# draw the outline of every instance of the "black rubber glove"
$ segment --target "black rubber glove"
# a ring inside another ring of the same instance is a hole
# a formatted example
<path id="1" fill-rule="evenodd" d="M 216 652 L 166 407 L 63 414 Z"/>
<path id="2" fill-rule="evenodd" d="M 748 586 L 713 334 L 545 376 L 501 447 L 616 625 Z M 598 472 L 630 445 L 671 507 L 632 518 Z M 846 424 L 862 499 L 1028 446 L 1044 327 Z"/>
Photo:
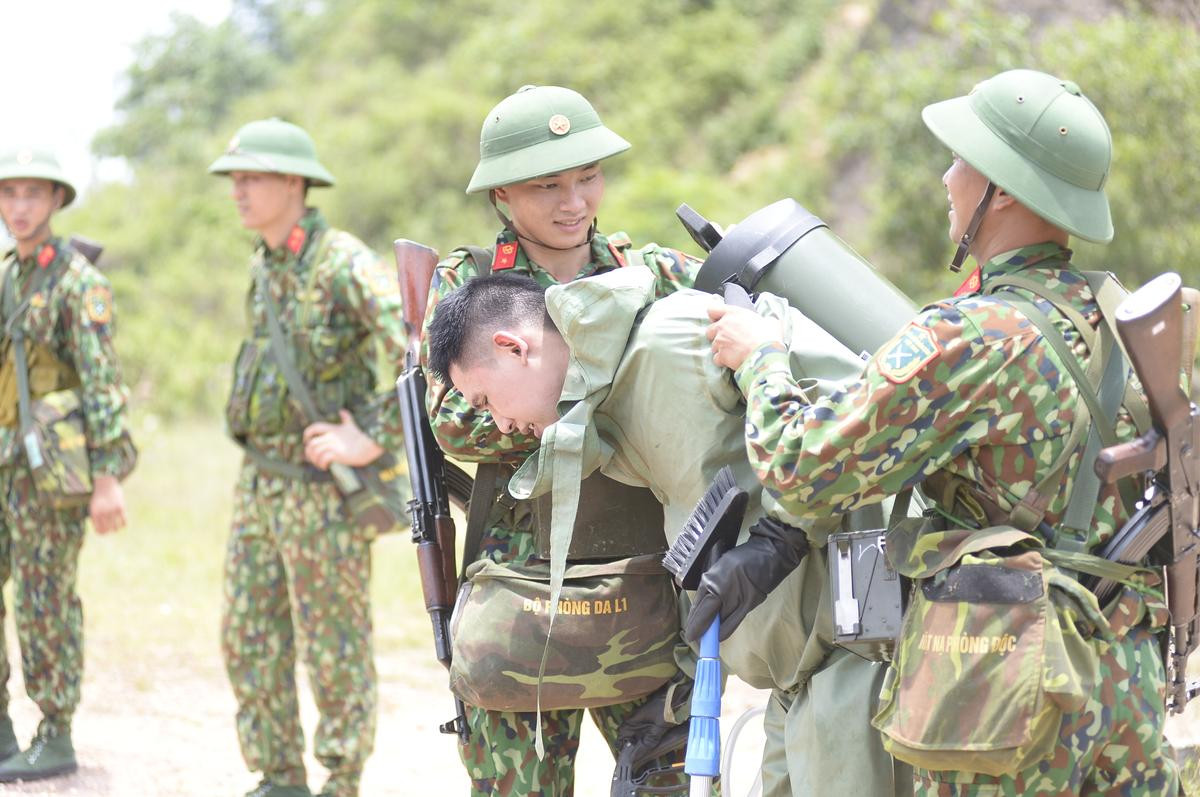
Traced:
<path id="1" fill-rule="evenodd" d="M 809 550 L 809 543 L 803 530 L 764 516 L 749 529 L 750 539 L 726 552 L 704 574 L 696 591 L 684 631 L 684 638 L 691 643 L 697 641 L 719 614 L 721 620 L 719 640 L 727 639 L 751 610 L 755 607 L 798 566 Z"/>
<path id="2" fill-rule="evenodd" d="M 649 695 L 645 702 L 631 713 L 618 727 L 617 746 L 619 750 L 624 749 L 627 744 L 633 744 L 639 749 L 632 758 L 636 761 L 642 758 L 640 751 L 647 751 L 656 747 L 666 732 L 676 724 L 665 719 L 666 699 L 675 681 L 672 680 Z M 681 709 L 687 705 L 691 695 L 693 682 L 688 678 L 675 685 L 672 694 L 673 714 L 678 716 Z"/>
<path id="3" fill-rule="evenodd" d="M 675 715 L 681 716 L 682 708 L 689 702 L 693 683 L 689 678 L 676 684 L 675 679 L 661 687 L 647 698 L 646 702 L 633 711 L 618 727 L 617 748 L 618 752 L 611 790 L 612 797 L 627 797 L 641 793 L 641 787 L 649 784 L 655 776 L 663 773 L 660 769 L 663 765 L 654 762 L 669 752 L 684 747 L 687 737 L 687 725 L 669 722 L 664 716 L 667 696 L 670 691 Z M 676 767 L 668 767 L 665 771 L 674 772 Z"/>

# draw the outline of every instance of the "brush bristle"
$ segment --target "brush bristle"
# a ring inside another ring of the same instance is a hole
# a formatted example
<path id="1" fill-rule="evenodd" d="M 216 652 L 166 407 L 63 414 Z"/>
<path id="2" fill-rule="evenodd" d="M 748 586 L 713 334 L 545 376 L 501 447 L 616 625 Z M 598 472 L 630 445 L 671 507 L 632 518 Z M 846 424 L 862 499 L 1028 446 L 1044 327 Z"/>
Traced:
<path id="1" fill-rule="evenodd" d="M 712 483 L 701 498 L 663 559 L 663 567 L 677 579 L 681 577 L 708 522 L 712 518 L 725 494 L 736 485 L 736 480 L 730 467 L 725 465 L 717 474 Z"/>

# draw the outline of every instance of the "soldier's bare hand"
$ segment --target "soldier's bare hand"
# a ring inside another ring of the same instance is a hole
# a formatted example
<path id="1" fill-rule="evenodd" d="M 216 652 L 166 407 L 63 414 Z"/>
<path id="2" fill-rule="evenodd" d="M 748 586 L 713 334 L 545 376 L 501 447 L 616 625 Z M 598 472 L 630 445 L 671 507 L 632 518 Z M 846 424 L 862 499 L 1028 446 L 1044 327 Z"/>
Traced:
<path id="1" fill-rule="evenodd" d="M 116 476 L 94 476 L 92 496 L 89 505 L 89 514 L 95 531 L 100 534 L 105 534 L 118 531 L 126 525 L 126 511 L 123 490 Z"/>
<path id="2" fill-rule="evenodd" d="M 719 365 L 735 370 L 740 367 L 750 353 L 765 343 L 782 340 L 782 329 L 778 321 L 761 316 L 751 310 L 739 307 L 731 307 L 719 301 L 708 306 L 708 314 L 713 323 L 707 329 L 706 335 L 712 344 L 713 360 Z"/>
<path id="3" fill-rule="evenodd" d="M 326 471 L 332 463 L 338 463 L 356 467 L 367 465 L 383 453 L 383 449 L 359 428 L 351 414 L 344 409 L 340 411 L 341 422 L 337 423 L 317 422 L 310 425 L 304 430 L 305 457 L 311 464 Z"/>

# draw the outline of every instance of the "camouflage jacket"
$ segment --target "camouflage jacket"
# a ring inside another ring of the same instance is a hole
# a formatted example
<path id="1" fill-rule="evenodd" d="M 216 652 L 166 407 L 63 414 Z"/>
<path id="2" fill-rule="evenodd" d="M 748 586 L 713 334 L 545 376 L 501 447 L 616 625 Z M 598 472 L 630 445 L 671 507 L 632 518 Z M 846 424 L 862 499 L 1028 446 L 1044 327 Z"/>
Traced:
<path id="1" fill-rule="evenodd" d="M 489 413 L 472 408 L 457 389 L 449 389 L 430 376 L 427 407 L 435 438 L 447 454 L 462 461 L 519 463 L 538 446 L 537 438 L 520 434 L 504 435 L 497 429 Z M 681 288 L 691 287 L 701 262 L 681 252 L 651 243 L 633 251 L 630 239 L 623 232 L 607 236 L 597 233 L 591 244 L 591 259 L 575 279 L 607 272 L 627 264 L 643 264 L 654 273 L 656 296 L 665 296 Z M 437 303 L 468 280 L 478 275 L 479 270 L 465 249 L 456 249 L 438 265 L 434 275 L 424 322 L 426 329 L 432 320 Z M 502 231 L 494 248 L 493 271 L 508 269 L 531 276 L 544 286 L 549 287 L 558 283 L 551 274 L 529 259 L 510 231 Z M 428 345 L 423 334 L 419 357 L 423 366 L 428 364 Z"/>
<path id="2" fill-rule="evenodd" d="M 254 284 L 261 274 L 274 302 L 295 363 L 325 421 L 337 421 L 339 409 L 349 409 L 360 429 L 386 450 L 398 450 L 403 443 L 398 401 L 390 385 L 393 374 L 388 374 L 388 389 L 377 392 L 377 343 L 389 363 L 402 363 L 406 344 L 397 276 L 365 244 L 351 234 L 330 228 L 318 210 L 309 208 L 282 245 L 273 251 L 260 239 L 250 263 L 252 282 L 246 301 L 250 336 L 243 344 L 235 364 L 234 383 L 226 415 L 231 433 L 268 456 L 296 464 L 304 463 L 302 432 L 308 421 L 298 401 L 290 396 L 282 374 L 265 353 L 271 344 L 265 305 L 260 301 Z"/>
<path id="3" fill-rule="evenodd" d="M 53 236 L 26 259 L 18 259 L 15 248 L 0 255 L 0 285 L 10 269 L 16 269 L 14 284 L 18 301 L 31 298 L 21 325 L 28 348 L 44 344 L 60 362 L 75 372 L 84 416 L 91 475 L 111 475 L 122 478 L 134 468 L 137 452 L 132 442 L 127 413 L 128 390 L 123 381 L 113 341 L 115 314 L 111 286 L 104 275 L 63 240 Z M 19 449 L 15 426 L 0 426 L 0 466 L 14 463 Z M 10 342 L 0 333 L 0 362 L 10 362 L 14 356 Z M 47 281 L 30 297 L 38 269 L 49 269 Z M 30 385 L 36 396 L 38 385 Z"/>
<path id="4" fill-rule="evenodd" d="M 982 266 L 982 290 L 932 304 L 874 355 L 861 378 L 833 395 L 809 402 L 790 375 L 782 347 L 770 343 L 753 352 L 735 375 L 747 403 L 747 444 L 752 464 L 767 490 L 791 511 L 804 516 L 849 510 L 918 485 L 939 470 L 960 477 L 989 502 L 1009 512 L 1048 471 L 1067 445 L 1078 398 L 1076 383 L 1039 331 L 1017 308 L 987 294 L 989 284 L 1014 273 L 1043 284 L 1081 313 L 1093 329 L 1103 321 L 1084 276 L 1070 263 L 1071 251 L 1051 242 L 1005 252 Z M 1102 487 L 1085 545 L 1090 550 L 1107 540 L 1128 516 L 1115 486 Z M 1071 457 L 1046 514 L 1045 521 L 1054 527 L 1064 512 L 1079 466 L 1082 446 Z M 1046 314 L 1064 334 L 1073 353 L 1083 361 L 1088 355 L 1074 326 L 1048 302 L 1026 291 L 1016 290 Z M 1115 427 L 1119 441 L 1136 436 L 1128 411 L 1120 409 Z"/>
<path id="5" fill-rule="evenodd" d="M 664 536 L 673 543 L 699 500 L 722 467 L 729 466 L 750 497 L 742 533 L 765 512 L 790 524 L 799 522 L 762 491 L 748 462 L 744 441 L 744 404 L 729 371 L 714 364 L 705 334 L 711 295 L 686 289 L 656 302 L 648 276 L 626 270 L 550 289 L 546 307 L 571 351 L 559 407 L 568 410 L 544 432 L 540 448 L 523 464 L 509 484 L 514 496 L 527 497 L 553 490 L 555 512 L 578 495 L 577 480 L 564 468 L 578 449 L 580 474 L 586 476 L 597 470 L 621 482 L 650 489 L 664 506 Z M 827 569 L 823 554 L 817 549 L 721 645 L 721 658 L 735 674 L 758 688 L 794 689 L 821 665 L 830 647 L 828 612 L 820 613 Z M 862 372 L 861 359 L 777 296 L 763 293 L 755 304 L 758 314 L 781 321 L 789 347 L 784 361 L 814 395 L 827 395 Z M 841 526 L 843 518 L 826 518 L 821 522 L 808 522 L 805 530 L 818 541 Z M 883 517 L 873 510 L 871 516 L 857 528 L 879 528 Z"/>

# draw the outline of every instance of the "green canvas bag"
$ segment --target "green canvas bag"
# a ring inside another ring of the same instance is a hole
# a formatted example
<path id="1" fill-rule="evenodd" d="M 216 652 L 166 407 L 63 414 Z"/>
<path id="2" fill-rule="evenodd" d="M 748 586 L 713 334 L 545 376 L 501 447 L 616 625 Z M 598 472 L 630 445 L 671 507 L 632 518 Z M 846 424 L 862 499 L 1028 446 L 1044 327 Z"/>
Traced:
<path id="1" fill-rule="evenodd" d="M 1044 557 L 1039 539 L 1009 526 L 916 533 L 913 537 L 909 528 L 915 524 L 907 521 L 889 535 L 889 556 L 903 575 L 916 579 L 892 663 L 881 690 L 880 708 L 871 723 L 884 734 L 884 746 L 894 757 L 920 768 L 976 772 L 992 775 L 1012 774 L 1053 754 L 1063 713 L 1080 709 L 1092 692 L 1099 674 L 1099 657 L 1114 635 L 1093 594 Z"/>
<path id="2" fill-rule="evenodd" d="M 551 614 L 550 563 L 544 562 L 526 566 L 502 565 L 485 559 L 471 564 L 459 593 L 451 623 L 453 650 L 450 679 L 453 692 L 468 704 L 495 711 L 539 711 L 539 672 L 545 652 L 544 672 L 540 682 L 540 710 L 590 708 L 627 702 L 654 692 L 678 671 L 673 654 L 679 631 L 679 610 L 673 584 L 656 553 L 604 563 L 568 564 L 557 600 L 553 636 L 547 646 Z"/>

